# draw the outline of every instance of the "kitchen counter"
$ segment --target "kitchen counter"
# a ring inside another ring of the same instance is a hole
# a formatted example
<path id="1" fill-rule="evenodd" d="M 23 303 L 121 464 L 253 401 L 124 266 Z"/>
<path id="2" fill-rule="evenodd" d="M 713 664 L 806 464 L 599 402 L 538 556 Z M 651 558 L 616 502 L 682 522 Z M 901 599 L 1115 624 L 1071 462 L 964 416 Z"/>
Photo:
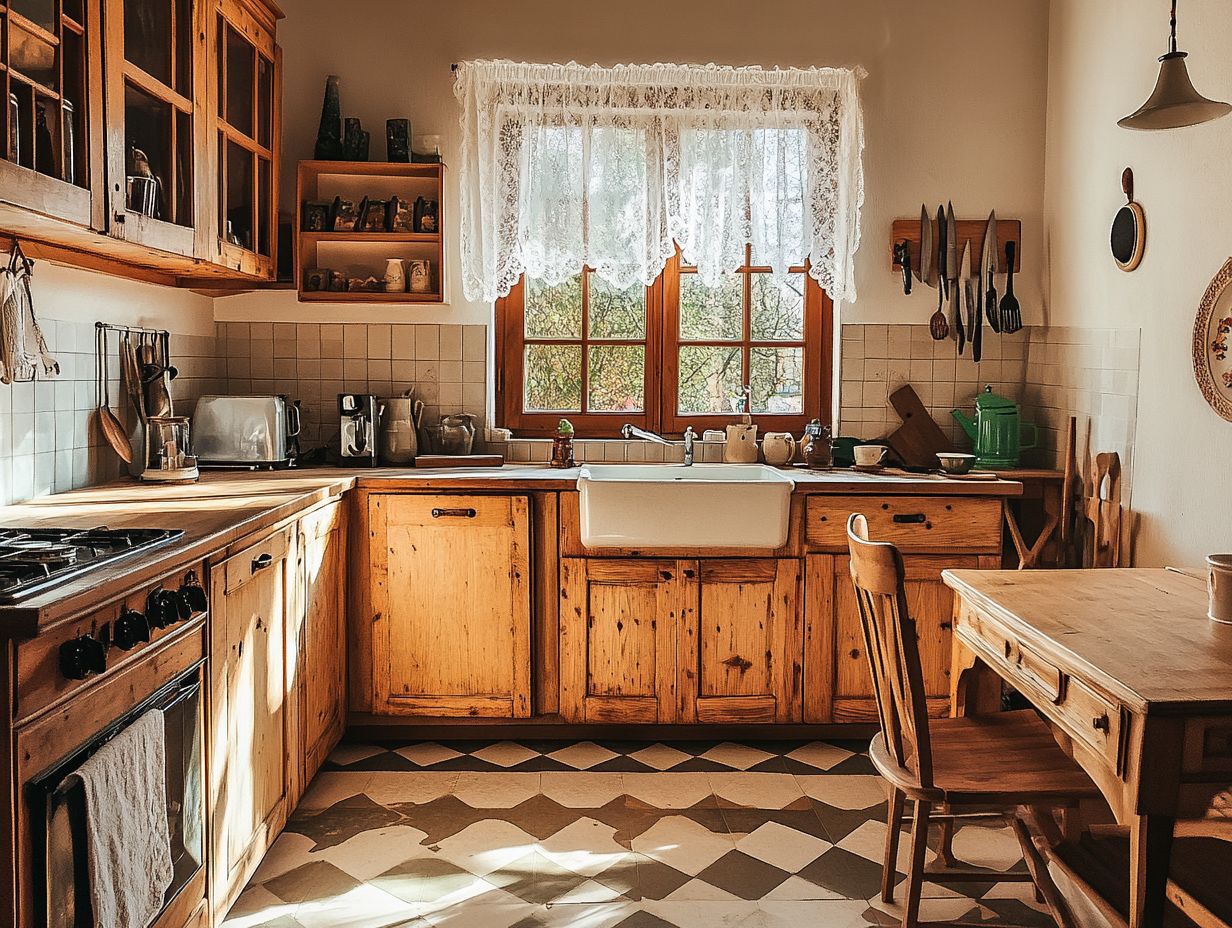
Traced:
<path id="1" fill-rule="evenodd" d="M 560 470 L 541 465 L 515 465 L 498 468 L 386 468 L 364 469 L 321 468 L 270 472 L 206 472 L 196 485 L 164 486 L 126 481 L 41 498 L 0 509 L 0 527 L 112 527 L 182 528 L 186 534 L 176 542 L 120 561 L 17 604 L 0 606 L 0 635 L 28 636 L 68 615 L 88 596 L 92 603 L 101 602 L 161 573 L 182 566 L 354 488 L 392 491 L 401 489 L 569 491 L 575 489 L 581 467 Z M 790 470 L 798 494 L 848 494 L 1013 496 L 1023 491 L 1018 482 L 954 480 L 939 476 L 888 473 L 871 475 L 842 470 L 818 473 L 798 468 Z"/>

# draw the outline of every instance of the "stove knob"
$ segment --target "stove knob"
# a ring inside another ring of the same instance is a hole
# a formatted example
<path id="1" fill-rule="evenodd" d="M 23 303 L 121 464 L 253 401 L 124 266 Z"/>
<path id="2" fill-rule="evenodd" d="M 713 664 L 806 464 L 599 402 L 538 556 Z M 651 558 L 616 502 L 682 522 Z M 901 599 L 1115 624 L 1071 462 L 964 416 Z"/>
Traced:
<path id="1" fill-rule="evenodd" d="M 151 628 L 163 629 L 178 620 L 178 613 L 174 603 L 169 600 L 167 592 L 163 590 L 155 590 L 148 595 L 146 606 L 146 616 Z"/>
<path id="2" fill-rule="evenodd" d="M 145 615 L 134 610 L 128 609 L 123 612 L 115 622 L 113 640 L 114 644 L 123 650 L 130 650 L 141 642 L 148 642 L 150 638 L 150 627 Z"/>
<path id="3" fill-rule="evenodd" d="M 208 608 L 208 597 L 204 588 L 200 582 L 195 571 L 190 571 L 186 576 L 180 591 L 193 612 L 205 612 Z"/>
<path id="4" fill-rule="evenodd" d="M 106 659 L 105 648 L 98 640 L 89 635 L 84 635 L 60 645 L 60 667 L 64 676 L 70 679 L 81 680 L 93 673 L 103 673 L 106 668 Z"/>

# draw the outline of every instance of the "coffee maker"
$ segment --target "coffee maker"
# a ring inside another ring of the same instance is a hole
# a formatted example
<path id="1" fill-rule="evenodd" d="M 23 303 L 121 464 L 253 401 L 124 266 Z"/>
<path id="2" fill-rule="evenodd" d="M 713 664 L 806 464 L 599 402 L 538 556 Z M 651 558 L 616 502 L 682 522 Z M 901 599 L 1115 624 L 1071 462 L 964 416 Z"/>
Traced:
<path id="1" fill-rule="evenodd" d="M 376 396 L 344 393 L 338 395 L 338 402 L 340 418 L 340 449 L 341 463 L 345 466 L 375 467 L 377 463 L 378 408 Z"/>

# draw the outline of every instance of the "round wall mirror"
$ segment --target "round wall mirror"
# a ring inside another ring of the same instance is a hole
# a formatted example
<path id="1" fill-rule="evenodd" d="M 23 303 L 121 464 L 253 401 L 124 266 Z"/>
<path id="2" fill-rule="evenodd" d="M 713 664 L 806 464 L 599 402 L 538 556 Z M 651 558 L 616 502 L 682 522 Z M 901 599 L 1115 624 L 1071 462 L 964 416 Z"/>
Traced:
<path id="1" fill-rule="evenodd" d="M 1110 236 L 1110 245 L 1113 256 L 1119 268 L 1125 271 L 1133 271 L 1141 262 L 1145 246 L 1145 216 L 1142 208 L 1133 198 L 1133 176 L 1132 169 L 1127 167 L 1122 175 L 1122 188 L 1127 198 L 1127 203 L 1119 209 L 1113 221 Z"/>
<path id="2" fill-rule="evenodd" d="M 1232 325 L 1232 258 L 1229 258 L 1210 282 L 1198 309 L 1193 332 L 1193 362 L 1196 381 L 1204 397 L 1214 410 L 1226 420 L 1232 420 Z"/>

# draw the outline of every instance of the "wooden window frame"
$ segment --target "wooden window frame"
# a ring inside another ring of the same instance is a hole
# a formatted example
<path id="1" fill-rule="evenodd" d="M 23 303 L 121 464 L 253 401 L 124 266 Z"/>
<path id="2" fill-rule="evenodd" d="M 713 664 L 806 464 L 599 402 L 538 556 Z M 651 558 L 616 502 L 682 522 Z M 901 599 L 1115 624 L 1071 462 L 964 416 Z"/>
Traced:
<path id="1" fill-rule="evenodd" d="M 744 282 L 743 339 L 736 341 L 683 340 L 679 338 L 679 283 L 682 272 L 680 254 L 675 255 L 646 293 L 646 336 L 645 409 L 641 412 L 527 412 L 522 409 L 525 345 L 543 343 L 580 344 L 583 352 L 583 395 L 586 390 L 587 347 L 592 344 L 642 344 L 637 340 L 574 338 L 548 339 L 524 337 L 524 283 L 521 279 L 506 296 L 498 299 L 495 306 L 496 344 L 495 392 L 498 426 L 511 429 L 517 437 L 542 437 L 555 434 L 560 417 L 571 420 L 579 438 L 617 438 L 624 423 L 672 436 L 692 425 L 697 432 L 710 428 L 720 429 L 739 420 L 741 414 L 682 414 L 678 412 L 678 352 L 681 344 L 717 344 L 742 347 L 747 376 L 750 351 L 758 347 L 803 347 L 804 410 L 798 414 L 753 413 L 750 418 L 763 431 L 800 431 L 814 417 L 825 423 L 831 422 L 833 303 L 804 267 L 792 267 L 792 273 L 805 273 L 804 338 L 800 340 L 763 341 L 750 339 L 750 293 L 753 273 L 768 273 L 771 268 L 747 264 L 740 269 Z M 589 273 L 583 277 L 583 329 L 585 333 Z"/>

